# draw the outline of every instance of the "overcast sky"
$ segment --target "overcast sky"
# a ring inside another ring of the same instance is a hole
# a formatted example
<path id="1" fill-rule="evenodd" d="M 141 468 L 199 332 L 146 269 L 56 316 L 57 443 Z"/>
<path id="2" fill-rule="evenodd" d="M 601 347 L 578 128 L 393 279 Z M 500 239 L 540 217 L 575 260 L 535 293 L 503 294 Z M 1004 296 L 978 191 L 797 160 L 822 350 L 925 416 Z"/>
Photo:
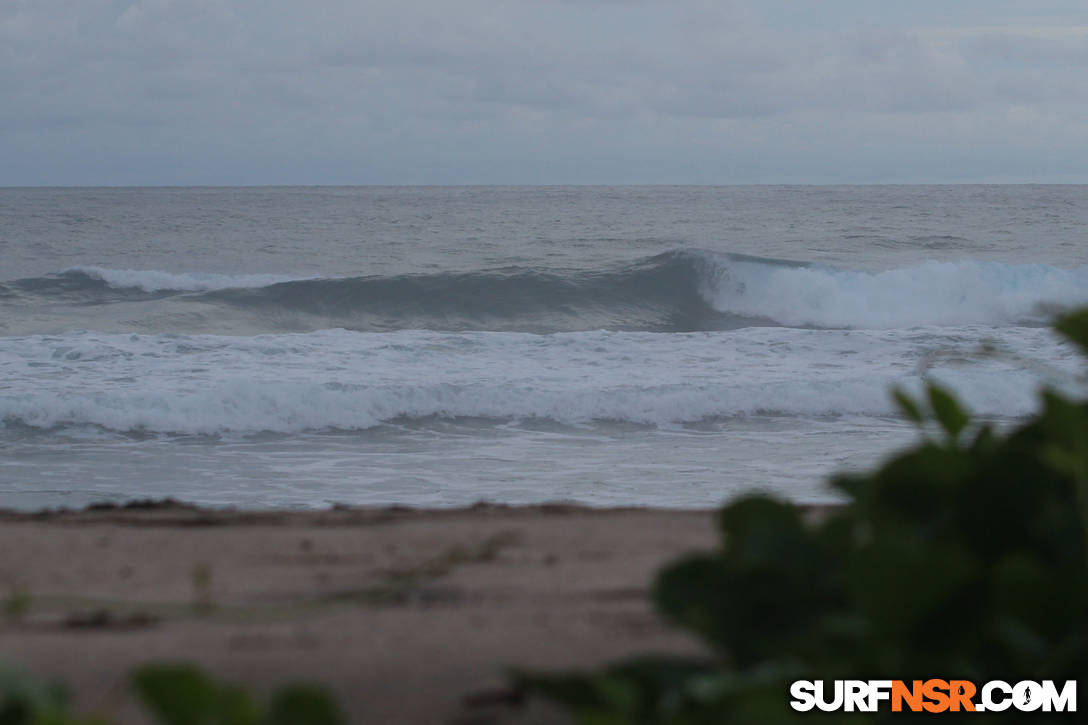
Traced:
<path id="1" fill-rule="evenodd" d="M 614 183 L 824 183 L 1009 181 L 1088 182 L 1088 2 L 1028 0 L 542 0 L 531 2 L 484 0 L 0 0 L 0 185 Z"/>

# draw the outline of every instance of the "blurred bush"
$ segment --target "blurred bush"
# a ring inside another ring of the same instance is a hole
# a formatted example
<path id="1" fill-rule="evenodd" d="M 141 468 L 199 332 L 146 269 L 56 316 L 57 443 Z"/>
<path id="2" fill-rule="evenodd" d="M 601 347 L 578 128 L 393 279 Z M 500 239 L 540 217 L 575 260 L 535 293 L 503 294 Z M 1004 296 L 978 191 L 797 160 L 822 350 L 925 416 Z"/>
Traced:
<path id="1" fill-rule="evenodd" d="M 323 688 L 307 685 L 287 685 L 275 691 L 267 704 L 261 707 L 246 689 L 213 680 L 197 667 L 184 664 L 156 664 L 140 668 L 133 674 L 132 685 L 156 723 L 163 725 L 345 725 L 346 721 L 335 700 Z M 70 714 L 65 690 L 58 685 L 42 683 L 15 670 L 0 670 L 0 725 L 109 725 L 109 720 L 78 717 Z"/>

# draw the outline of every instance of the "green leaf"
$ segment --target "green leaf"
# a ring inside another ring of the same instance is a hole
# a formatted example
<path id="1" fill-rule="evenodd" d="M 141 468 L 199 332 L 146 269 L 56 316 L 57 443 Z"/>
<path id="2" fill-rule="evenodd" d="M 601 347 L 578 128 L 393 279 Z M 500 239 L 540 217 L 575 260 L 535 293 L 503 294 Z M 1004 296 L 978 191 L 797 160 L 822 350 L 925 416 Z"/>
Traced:
<path id="1" fill-rule="evenodd" d="M 1082 308 L 1059 319 L 1055 325 L 1056 330 L 1076 344 L 1084 351 L 1088 353 L 1088 308 Z"/>
<path id="2" fill-rule="evenodd" d="M 924 417 L 918 404 L 902 389 L 897 387 L 892 390 L 893 398 L 903 416 L 920 427 L 924 422 Z"/>
<path id="3" fill-rule="evenodd" d="M 66 723 L 67 697 L 64 688 L 52 683 L 44 683 L 21 672 L 3 667 L 0 671 L 0 725 L 34 725 L 45 722 Z"/>
<path id="4" fill-rule="evenodd" d="M 138 669 L 133 676 L 133 683 L 143 702 L 163 725 L 210 725 L 217 722 L 220 709 L 220 690 L 200 669 L 190 665 L 151 665 Z"/>
<path id="5" fill-rule="evenodd" d="M 218 722 L 224 725 L 256 725 L 260 719 L 258 709 L 248 691 L 240 687 L 231 685 L 221 685 L 219 688 L 217 709 L 218 715 Z"/>
<path id="6" fill-rule="evenodd" d="M 702 722 L 685 719 L 682 714 L 703 700 L 713 699 L 714 695 L 705 691 L 723 671 L 712 661 L 703 659 L 660 657 L 641 657 L 621 662 L 596 673 L 563 673 L 550 675 L 517 671 L 510 673 L 517 688 L 543 696 L 564 705 L 574 713 L 578 723 L 603 723 Z"/>
<path id="7" fill-rule="evenodd" d="M 654 599 L 658 610 L 677 623 L 694 631 L 704 638 L 725 646 L 729 627 L 719 614 L 727 602 L 727 578 L 719 559 L 703 556 L 696 556 L 676 562 L 659 572 L 654 590 Z"/>
<path id="8" fill-rule="evenodd" d="M 962 408 L 954 396 L 942 388 L 931 383 L 928 387 L 928 397 L 938 422 L 946 433 L 951 441 L 956 441 L 963 430 L 970 421 L 970 417 Z"/>
<path id="9" fill-rule="evenodd" d="M 281 689 L 275 693 L 269 706 L 267 716 L 264 721 L 265 725 L 343 725 L 347 722 L 334 699 L 324 688 L 307 685 L 292 685 Z"/>

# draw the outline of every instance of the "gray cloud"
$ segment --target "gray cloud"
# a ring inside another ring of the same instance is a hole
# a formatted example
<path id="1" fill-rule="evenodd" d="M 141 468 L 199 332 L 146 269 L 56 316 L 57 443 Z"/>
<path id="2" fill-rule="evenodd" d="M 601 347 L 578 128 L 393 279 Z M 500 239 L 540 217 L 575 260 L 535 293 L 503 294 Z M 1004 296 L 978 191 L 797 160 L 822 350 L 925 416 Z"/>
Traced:
<path id="1" fill-rule="evenodd" d="M 0 183 L 584 183 L 1024 179 L 1087 181 L 1088 24 L 1069 3 L 957 2 L 957 15 L 932 0 L 885 11 L 847 0 L 817 3 L 680 0 L 673 2 L 524 2 L 492 0 L 374 2 L 254 0 L 8 0 L 0 8 Z"/>

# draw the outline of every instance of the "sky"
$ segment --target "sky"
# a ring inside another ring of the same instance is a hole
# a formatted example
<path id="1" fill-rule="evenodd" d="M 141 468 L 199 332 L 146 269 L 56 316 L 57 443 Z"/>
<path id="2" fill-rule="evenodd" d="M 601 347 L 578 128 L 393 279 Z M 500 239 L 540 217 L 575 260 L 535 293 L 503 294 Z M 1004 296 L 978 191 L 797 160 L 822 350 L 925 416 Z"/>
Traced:
<path id="1" fill-rule="evenodd" d="M 615 184 L 1088 182 L 1088 2 L 1034 0 L 665 0 L 307 0 L 0 0 L 0 185 L 531 184 Z"/>

